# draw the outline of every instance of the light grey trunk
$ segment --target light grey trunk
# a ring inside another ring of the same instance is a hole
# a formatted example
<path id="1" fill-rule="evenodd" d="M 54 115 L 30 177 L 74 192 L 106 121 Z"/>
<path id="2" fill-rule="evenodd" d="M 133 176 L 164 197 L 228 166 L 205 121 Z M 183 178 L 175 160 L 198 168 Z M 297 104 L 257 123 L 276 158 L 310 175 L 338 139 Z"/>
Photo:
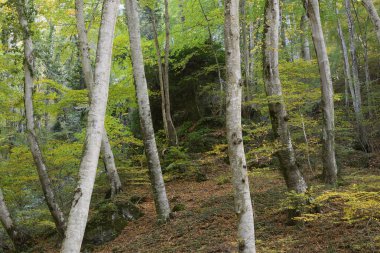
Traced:
<path id="1" fill-rule="evenodd" d="M 351 58 L 352 78 L 353 84 L 353 92 L 354 90 L 353 98 L 354 104 L 353 102 L 358 134 L 358 139 L 359 143 L 362 147 L 363 150 L 370 151 L 370 147 L 366 130 L 364 124 L 363 125 L 364 118 L 362 110 L 362 105 L 361 90 L 359 76 L 358 62 L 357 58 L 355 42 L 355 35 L 353 19 L 351 13 L 351 7 L 350 0 L 345 0 L 345 5 L 348 25 L 349 37 L 350 48 Z"/>
<path id="2" fill-rule="evenodd" d="M 328 184 L 336 184 L 337 178 L 337 168 L 335 154 L 335 133 L 333 87 L 332 82 L 329 62 L 320 18 L 319 5 L 318 0 L 303 0 L 305 9 L 306 11 L 311 25 L 313 42 L 317 57 L 321 81 L 322 103 L 323 118 L 322 135 L 322 151 L 323 171 L 324 181 Z"/>
<path id="3" fill-rule="evenodd" d="M 103 5 L 102 16 L 99 31 L 95 68 L 94 85 L 91 90 L 92 94 L 88 117 L 87 129 L 83 156 L 81 162 L 79 172 L 79 181 L 75 193 L 68 221 L 68 225 L 62 247 L 60 252 L 67 253 L 76 253 L 80 251 L 87 221 L 90 203 L 95 180 L 101 145 L 104 129 L 104 122 L 108 96 L 109 81 L 111 68 L 113 38 L 119 4 L 119 0 L 104 0 Z"/>
<path id="4" fill-rule="evenodd" d="M 81 54 L 82 69 L 86 86 L 89 92 L 89 97 L 91 102 L 92 89 L 94 85 L 93 68 L 92 70 L 90 55 L 86 29 L 85 26 L 83 5 L 83 0 L 75 0 L 76 12 L 77 26 L 79 42 L 79 47 Z M 108 137 L 106 130 L 104 129 L 102 140 L 101 149 L 101 154 L 106 170 L 107 175 L 110 183 L 111 189 L 111 199 L 122 190 L 122 186 L 121 182 L 116 166 L 111 146 Z"/>
<path id="5" fill-rule="evenodd" d="M 249 183 L 247 172 L 247 167 L 243 143 L 241 120 L 241 102 L 243 81 L 241 75 L 241 64 L 239 38 L 239 0 L 225 0 L 225 24 L 224 28 L 225 36 L 226 64 L 227 87 L 226 106 L 226 123 L 228 146 L 228 150 L 230 165 L 232 172 L 232 179 L 234 190 L 235 213 L 237 214 L 238 222 L 238 234 L 239 252 L 250 253 L 256 252 L 255 245 L 254 220 L 252 203 L 250 194 Z"/>
<path id="6" fill-rule="evenodd" d="M 148 93 L 148 89 L 145 74 L 141 43 L 140 28 L 138 14 L 138 6 L 136 0 L 126 0 L 126 15 L 129 34 L 133 71 L 136 87 L 136 94 L 139 108 L 140 120 L 144 141 L 145 151 L 148 163 L 150 179 L 152 187 L 156 209 L 159 221 L 165 221 L 169 219 L 170 213 L 170 208 L 166 193 L 165 186 L 162 174 L 155 138 L 152 120 Z"/>
<path id="7" fill-rule="evenodd" d="M 164 66 L 164 75 L 163 79 L 164 83 L 165 99 L 165 108 L 166 118 L 168 130 L 168 135 L 169 145 L 174 146 L 178 145 L 178 140 L 176 130 L 174 126 L 171 114 L 170 96 L 169 91 L 169 64 L 170 42 L 170 24 L 169 9 L 168 0 L 164 0 L 165 6 L 165 19 L 165 47 Z"/>
<path id="8" fill-rule="evenodd" d="M 308 19 L 306 14 L 305 14 L 303 15 L 302 15 L 300 24 L 301 36 L 301 44 L 302 48 L 301 52 L 302 58 L 306 61 L 310 61 L 311 59 L 309 43 L 308 36 Z"/>
<path id="9" fill-rule="evenodd" d="M 44 161 L 43 155 L 36 136 L 34 119 L 33 98 L 33 90 L 34 86 L 33 81 L 34 60 L 33 53 L 33 44 L 27 16 L 27 12 L 26 8 L 30 3 L 19 0 L 17 3 L 17 9 L 19 20 L 23 33 L 24 55 L 24 99 L 27 128 L 27 136 L 29 145 L 37 170 L 44 196 L 50 212 L 52 216 L 58 232 L 62 237 L 64 233 L 66 224 L 64 216 L 58 204 L 54 193 L 52 184 L 47 172 L 47 168 Z"/>
<path id="10" fill-rule="evenodd" d="M 0 221 L 6 231 L 8 235 L 11 239 L 13 243 L 16 250 L 21 251 L 22 245 L 23 244 L 21 232 L 17 229 L 12 219 L 9 211 L 5 202 L 3 194 L 1 188 L 0 189 Z"/>
<path id="11" fill-rule="evenodd" d="M 380 43 L 380 19 L 376 9 L 372 1 L 373 0 L 362 0 L 361 2 L 367 11 L 370 18 L 375 28 L 375 32 L 376 32 L 379 43 Z"/>
<path id="12" fill-rule="evenodd" d="M 101 154 L 104 164 L 109 181 L 111 188 L 111 198 L 112 198 L 116 195 L 122 191 L 122 184 L 116 166 L 114 157 L 109 140 L 106 130 L 104 129 L 101 145 Z"/>
<path id="13" fill-rule="evenodd" d="M 303 193 L 307 190 L 307 185 L 296 163 L 295 156 L 287 121 L 288 121 L 288 117 L 283 99 L 282 88 L 279 76 L 279 71 L 278 67 L 279 63 L 278 55 L 279 31 L 280 20 L 279 13 L 279 0 L 267 0 L 265 10 L 264 38 L 263 49 L 263 68 L 265 89 L 268 97 L 268 105 L 274 138 L 279 141 L 280 146 L 276 154 L 279 159 L 282 172 L 284 176 L 287 187 L 289 191 L 294 191 L 297 193 Z"/>
<path id="14" fill-rule="evenodd" d="M 339 17 L 337 17 L 337 27 L 338 35 L 340 39 L 340 43 L 342 51 L 344 62 L 345 85 L 345 102 L 347 107 L 349 103 L 349 97 L 348 93 L 349 89 L 352 96 L 354 93 L 353 88 L 352 77 L 350 67 L 348 54 L 347 47 L 342 29 Z M 352 99 L 354 103 L 355 97 L 353 95 Z M 337 9 L 336 8 L 336 12 L 337 16 L 339 14 Z"/>

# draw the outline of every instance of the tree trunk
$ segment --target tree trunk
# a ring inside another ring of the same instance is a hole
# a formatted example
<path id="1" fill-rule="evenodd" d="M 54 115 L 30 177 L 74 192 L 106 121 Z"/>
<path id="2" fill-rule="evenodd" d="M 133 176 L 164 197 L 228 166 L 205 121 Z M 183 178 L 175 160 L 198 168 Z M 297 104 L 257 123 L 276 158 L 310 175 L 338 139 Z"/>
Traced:
<path id="1" fill-rule="evenodd" d="M 92 89 L 94 85 L 94 79 L 90 56 L 84 17 L 83 0 L 75 0 L 76 12 L 77 26 L 79 42 L 79 47 L 81 54 L 82 69 L 86 86 L 89 92 L 89 97 L 91 102 Z M 105 165 L 107 175 L 109 179 L 111 188 L 111 199 L 122 190 L 122 186 L 120 178 L 115 164 L 114 157 L 110 143 L 108 138 L 107 131 L 104 129 L 102 140 L 101 151 L 101 155 Z"/>
<path id="2" fill-rule="evenodd" d="M 22 252 L 20 251 L 25 250 L 25 248 L 27 244 L 27 240 L 26 236 L 21 233 L 16 227 L 12 219 L 8 209 L 5 202 L 3 194 L 1 188 L 0 189 L 0 221 L 2 224 L 8 235 L 11 239 L 13 243 L 16 250 Z"/>
<path id="3" fill-rule="evenodd" d="M 354 32 L 355 34 L 353 19 L 351 13 L 351 9 L 350 0 L 345 0 L 345 5 L 348 25 L 351 60 L 352 75 L 354 96 L 353 95 L 355 117 L 358 131 L 358 140 L 360 145 L 364 151 L 371 152 L 370 147 L 366 130 L 363 124 L 364 118 L 362 110 L 362 105 L 361 90 L 359 76 L 358 60 L 357 59 Z"/>
<path id="4" fill-rule="evenodd" d="M 171 115 L 170 95 L 169 92 L 169 64 L 170 42 L 170 26 L 169 11 L 168 0 L 164 0 L 165 6 L 165 44 L 164 71 L 164 75 L 163 79 L 164 83 L 165 99 L 165 106 L 166 118 L 168 129 L 169 146 L 175 146 L 178 144 L 178 140 L 176 130 L 173 123 Z"/>
<path id="5" fill-rule="evenodd" d="M 158 68 L 159 80 L 161 95 L 161 104 L 162 116 L 165 134 L 166 134 L 166 138 L 169 139 L 168 128 L 168 123 L 166 119 L 166 102 L 165 91 L 164 87 L 162 63 L 161 56 L 161 51 L 158 38 L 158 34 L 157 30 L 156 19 L 154 12 L 155 11 L 149 10 L 151 15 L 152 24 L 154 39 L 156 51 L 156 55 L 158 64 Z"/>
<path id="6" fill-rule="evenodd" d="M 245 102 L 249 100 L 250 79 L 249 62 L 249 45 L 247 39 L 247 31 L 246 12 L 245 7 L 246 9 L 246 2 L 245 0 L 241 0 L 240 2 L 241 4 L 240 8 L 241 14 L 241 21 L 242 41 L 243 48 L 242 53 L 243 51 L 244 73 L 245 93 L 245 95 L 243 91 L 243 101 Z"/>
<path id="7" fill-rule="evenodd" d="M 311 59 L 309 44 L 308 35 L 307 30 L 308 32 L 308 19 L 306 14 L 303 14 L 301 20 L 300 24 L 301 36 L 301 43 L 302 49 L 301 53 L 302 57 L 305 61 L 310 61 Z"/>
<path id="8" fill-rule="evenodd" d="M 239 252 L 250 253 L 256 252 L 255 245 L 254 223 L 253 210 L 250 194 L 247 171 L 247 167 L 244 150 L 242 133 L 241 118 L 241 107 L 242 87 L 243 81 L 241 77 L 241 64 L 239 38 L 239 0 L 225 0 L 225 37 L 226 59 L 227 82 L 226 111 L 226 124 L 228 144 L 228 149 L 230 165 L 233 173 L 232 178 L 234 189 L 235 211 L 237 215 L 238 221 Z"/>
<path id="9" fill-rule="evenodd" d="M 365 34 L 363 45 L 364 53 L 364 64 L 365 76 L 366 92 L 367 98 L 368 112 L 369 118 L 372 118 L 373 116 L 372 106 L 373 106 L 372 96 L 371 89 L 371 80 L 369 68 L 368 49 L 368 48 L 367 28 L 367 26 L 366 25 Z"/>
<path id="10" fill-rule="evenodd" d="M 155 138 L 152 120 L 146 79 L 141 45 L 141 40 L 138 13 L 138 8 L 136 0 L 126 0 L 126 15 L 129 34 L 133 71 L 136 87 L 136 94 L 138 103 L 141 127 L 143 135 L 146 154 L 149 169 L 150 179 L 153 190 L 154 199 L 159 221 L 165 221 L 169 219 L 170 213 L 169 203 L 167 197 L 159 159 Z"/>
<path id="11" fill-rule="evenodd" d="M 361 2 L 367 11 L 370 18 L 375 28 L 375 29 L 379 43 L 380 43 L 380 19 L 376 9 L 372 1 L 373 0 L 362 0 Z"/>
<path id="12" fill-rule="evenodd" d="M 104 128 L 101 145 L 101 155 L 104 162 L 105 167 L 111 188 L 111 198 L 112 198 L 116 195 L 122 191 L 122 185 L 116 166 L 114 157 L 108 137 L 106 130 Z"/>
<path id="13" fill-rule="evenodd" d="M 322 102 L 323 119 L 322 136 L 322 150 L 323 172 L 324 180 L 327 184 L 331 184 L 335 185 L 337 180 L 337 168 L 335 156 L 335 134 L 334 111 L 333 89 L 330 68 L 325 42 L 320 17 L 318 0 L 303 0 L 305 9 L 309 19 L 312 31 L 312 37 L 318 61 L 321 82 Z"/>
<path id="14" fill-rule="evenodd" d="M 113 38 L 119 4 L 119 0 L 105 0 L 103 4 L 102 17 L 99 32 L 95 68 L 94 85 L 91 90 L 92 94 L 90 108 L 89 108 L 87 129 L 84 150 L 79 172 L 79 180 L 72 205 L 68 221 L 68 225 L 62 247 L 61 252 L 65 253 L 80 252 L 83 237 L 87 221 L 92 192 L 93 190 L 104 128 L 104 121 L 108 96 L 109 80 L 111 68 Z"/>
<path id="15" fill-rule="evenodd" d="M 33 101 L 33 90 L 34 86 L 33 81 L 33 70 L 34 66 L 33 45 L 30 28 L 29 27 L 26 7 L 30 3 L 19 0 L 17 3 L 17 10 L 21 27 L 23 32 L 24 54 L 24 95 L 25 111 L 27 126 L 27 135 L 30 149 L 35 163 L 45 199 L 56 226 L 58 232 L 62 237 L 64 234 L 66 224 L 64 216 L 56 200 L 51 181 L 48 175 L 47 170 L 35 131 Z"/>
<path id="16" fill-rule="evenodd" d="M 351 94 L 353 95 L 354 94 L 353 87 L 352 78 L 349 61 L 348 53 L 346 44 L 345 40 L 340 21 L 339 17 L 338 16 L 337 18 L 337 29 L 340 40 L 341 47 L 344 61 L 344 65 L 345 83 L 345 100 L 346 106 L 348 105 L 349 101 L 348 93 L 348 89 L 349 89 Z M 337 9 L 336 10 L 337 17 L 339 13 Z M 352 98 L 354 104 L 355 99 L 354 96 Z"/>
<path id="17" fill-rule="evenodd" d="M 263 68 L 265 89 L 268 97 L 268 104 L 274 138 L 279 141 L 280 145 L 279 149 L 276 153 L 276 155 L 279 159 L 282 172 L 284 176 L 287 187 L 289 191 L 294 191 L 297 193 L 303 193 L 307 190 L 307 185 L 296 163 L 295 156 L 287 121 L 288 121 L 288 117 L 283 99 L 282 88 L 279 77 L 279 71 L 278 66 L 279 62 L 278 55 L 279 29 L 280 24 L 279 9 L 279 0 L 267 0 L 265 10 L 264 38 L 263 49 Z"/>

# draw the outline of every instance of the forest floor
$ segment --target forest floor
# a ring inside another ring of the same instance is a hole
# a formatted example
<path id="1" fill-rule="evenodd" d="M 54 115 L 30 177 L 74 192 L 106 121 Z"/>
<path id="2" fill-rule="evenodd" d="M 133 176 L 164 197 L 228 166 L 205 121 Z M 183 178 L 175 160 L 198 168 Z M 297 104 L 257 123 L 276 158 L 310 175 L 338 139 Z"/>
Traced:
<path id="1" fill-rule="evenodd" d="M 303 221 L 293 226 L 286 225 L 287 221 L 287 216 L 282 204 L 286 196 L 286 189 L 282 176 L 277 170 L 269 169 L 259 169 L 250 173 L 250 181 L 255 212 L 255 221 L 257 252 L 300 252 L 304 253 L 321 252 L 333 253 L 338 252 L 380 252 L 380 209 L 379 202 L 374 201 L 365 193 L 373 193 L 372 197 L 379 199 L 380 185 L 380 155 L 376 155 L 371 159 L 369 168 L 364 169 L 348 167 L 344 167 L 342 171 L 342 179 L 339 187 L 335 189 L 326 189 L 317 177 L 310 177 L 308 181 L 318 193 L 329 191 L 339 192 L 342 196 L 330 196 L 325 204 L 321 206 L 319 214 L 312 214 L 310 220 Z M 236 246 L 236 220 L 233 208 L 233 198 L 232 187 L 229 181 L 230 173 L 227 165 L 217 164 L 208 174 L 209 180 L 202 182 L 197 182 L 189 180 L 173 181 L 167 183 L 167 192 L 172 207 L 176 206 L 179 211 L 174 212 L 174 218 L 165 224 L 157 224 L 152 196 L 148 185 L 124 189 L 124 194 L 129 196 L 138 195 L 147 197 L 146 201 L 138 205 L 145 215 L 141 218 L 128 224 L 116 239 L 101 246 L 95 248 L 95 252 L 109 253 L 114 252 L 178 253 L 183 252 L 235 252 Z M 349 196 L 360 196 L 352 199 L 344 197 L 346 192 Z M 351 218 L 346 217 L 351 214 Z"/>

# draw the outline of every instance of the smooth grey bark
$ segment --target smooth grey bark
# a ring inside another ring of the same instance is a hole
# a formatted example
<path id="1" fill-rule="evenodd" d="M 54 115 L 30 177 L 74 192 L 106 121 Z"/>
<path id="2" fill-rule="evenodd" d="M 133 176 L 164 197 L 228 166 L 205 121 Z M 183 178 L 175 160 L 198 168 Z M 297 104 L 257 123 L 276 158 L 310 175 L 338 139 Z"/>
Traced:
<path id="1" fill-rule="evenodd" d="M 234 196 L 235 210 L 238 220 L 238 234 L 239 252 L 250 253 L 256 252 L 255 243 L 254 223 L 253 210 L 249 187 L 249 181 L 247 171 L 247 167 L 243 142 L 241 120 L 241 107 L 242 89 L 243 81 L 241 75 L 241 69 L 239 23 L 239 0 L 225 0 L 225 23 L 224 27 L 225 37 L 226 67 L 227 84 L 226 109 L 226 125 L 228 145 L 228 150 L 230 165 L 232 172 L 232 179 L 234 190 Z"/>
<path id="2" fill-rule="evenodd" d="M 3 194 L 1 188 L 0 189 L 0 221 L 6 231 L 8 235 L 11 239 L 16 250 L 21 252 L 24 248 L 27 243 L 27 242 L 24 234 L 19 231 L 15 225 L 5 202 Z"/>
<path id="3" fill-rule="evenodd" d="M 57 202 L 51 181 L 48 175 L 47 169 L 40 146 L 38 142 L 35 130 L 33 100 L 34 77 L 33 76 L 34 67 L 33 44 L 27 14 L 27 7 L 29 4 L 27 1 L 19 0 L 17 2 L 17 9 L 19 20 L 23 33 L 24 55 L 24 96 L 27 136 L 29 147 L 33 157 L 33 159 L 37 168 L 39 179 L 47 205 L 52 216 L 58 232 L 60 236 L 64 235 L 66 224 L 64 216 Z"/>
<path id="4" fill-rule="evenodd" d="M 279 72 L 278 65 L 279 65 L 278 52 L 280 18 L 279 15 L 279 0 L 267 0 L 265 7 L 264 32 L 263 43 L 263 69 L 265 89 L 268 100 L 268 104 L 274 139 L 279 142 L 280 146 L 275 154 L 279 159 L 281 168 L 288 190 L 298 193 L 304 193 L 307 189 L 307 185 L 296 163 L 295 155 L 288 125 L 288 118 L 282 92 L 282 88 L 279 76 Z"/>
<path id="5" fill-rule="evenodd" d="M 367 12 L 375 28 L 375 32 L 376 32 L 379 43 L 380 43 L 380 19 L 376 9 L 372 1 L 373 0 L 363 0 L 361 1 Z"/>
<path id="6" fill-rule="evenodd" d="M 334 110 L 333 89 L 329 61 L 321 23 L 318 0 L 302 0 L 310 22 L 312 33 L 313 42 L 317 57 L 321 81 L 322 105 L 323 118 L 322 135 L 322 151 L 323 171 L 323 175 L 325 183 L 335 185 L 337 180 L 337 172 L 338 172 L 335 155 L 335 127 Z"/>
<path id="7" fill-rule="evenodd" d="M 113 38 L 119 4 L 119 0 L 104 0 L 103 5 L 101 22 L 99 30 L 94 77 L 94 84 L 91 90 L 92 94 L 88 117 L 87 129 L 84 150 L 79 171 L 79 181 L 74 196 L 68 222 L 67 228 L 61 250 L 62 253 L 75 253 L 80 251 L 87 221 L 90 203 L 95 180 L 101 145 L 104 128 L 104 122 L 108 96 L 109 81 L 111 68 Z"/>
<path id="8" fill-rule="evenodd" d="M 302 58 L 306 61 L 310 61 L 311 59 L 309 43 L 308 36 L 308 32 L 307 34 L 308 28 L 308 19 L 306 14 L 302 15 L 300 24 L 301 36 L 301 45 L 302 49 L 301 52 Z"/>
<path id="9" fill-rule="evenodd" d="M 81 53 L 82 72 L 83 72 L 85 84 L 89 92 L 89 97 L 91 102 L 91 90 L 94 86 L 94 82 L 93 69 L 92 70 L 90 55 L 86 29 L 85 24 L 83 5 L 84 6 L 83 0 L 75 0 L 76 12 L 77 27 L 79 42 L 79 49 Z M 106 129 L 104 129 L 101 146 L 101 156 L 103 160 L 108 178 L 110 183 L 111 189 L 111 199 L 122 190 L 122 186 L 115 162 L 114 157 L 110 143 L 108 137 Z"/>
<path id="10" fill-rule="evenodd" d="M 166 191 L 160 164 L 153 126 L 150 107 L 147 84 L 145 76 L 144 64 L 141 43 L 141 39 L 138 12 L 138 6 L 136 0 L 126 0 L 125 4 L 126 8 L 126 13 L 130 44 L 131 54 L 136 90 L 140 119 L 141 127 L 143 135 L 146 156 L 148 163 L 149 172 L 154 198 L 156 210 L 158 216 L 158 220 L 165 221 L 169 219 L 170 213 L 170 208 L 166 193 Z"/>
<path id="11" fill-rule="evenodd" d="M 169 145 L 174 146 L 178 145 L 178 139 L 175 127 L 172 120 L 171 111 L 169 87 L 169 65 L 170 43 L 170 24 L 169 9 L 168 0 L 164 0 L 165 10 L 164 21 L 165 19 L 165 38 L 164 61 L 164 69 L 163 74 L 165 101 L 165 108 L 166 118 L 168 130 L 167 134 Z"/>
<path id="12" fill-rule="evenodd" d="M 349 39 L 351 58 L 351 68 L 352 72 L 353 92 L 354 110 L 356 122 L 358 133 L 358 141 L 363 150 L 370 152 L 371 150 L 368 138 L 366 129 L 363 122 L 364 121 L 364 117 L 362 109 L 361 84 L 360 86 L 359 71 L 358 62 L 356 50 L 355 39 L 355 33 L 353 19 L 351 13 L 351 7 L 350 0 L 345 0 L 345 6 L 347 18 L 349 35 Z"/>
<path id="13" fill-rule="evenodd" d="M 338 35 L 340 39 L 340 43 L 342 51 L 344 63 L 345 84 L 345 103 L 347 107 L 349 102 L 349 97 L 348 92 L 350 89 L 350 94 L 354 94 L 353 88 L 352 77 L 350 67 L 348 54 L 347 47 L 344 36 L 339 17 L 337 17 L 337 27 Z M 339 15 L 337 8 L 336 11 L 337 16 Z M 352 98 L 353 102 L 355 101 L 354 95 Z"/>

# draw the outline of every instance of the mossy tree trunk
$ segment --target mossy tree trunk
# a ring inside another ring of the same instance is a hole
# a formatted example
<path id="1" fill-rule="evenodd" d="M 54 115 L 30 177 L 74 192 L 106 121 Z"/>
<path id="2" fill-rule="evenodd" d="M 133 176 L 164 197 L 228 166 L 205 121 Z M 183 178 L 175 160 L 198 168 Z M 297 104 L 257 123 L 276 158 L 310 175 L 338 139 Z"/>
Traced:
<path id="1" fill-rule="evenodd" d="M 289 191 L 294 191 L 297 193 L 303 193 L 307 190 L 307 185 L 296 163 L 295 156 L 289 129 L 288 126 L 288 118 L 282 92 L 282 88 L 279 76 L 279 71 L 278 67 L 279 63 L 278 56 L 279 32 L 280 21 L 279 12 L 279 0 L 267 0 L 265 7 L 263 54 L 263 68 L 265 89 L 268 100 L 268 104 L 274 139 L 279 142 L 279 147 L 276 155 L 279 159 L 281 169 L 284 176 L 287 187 Z"/>

